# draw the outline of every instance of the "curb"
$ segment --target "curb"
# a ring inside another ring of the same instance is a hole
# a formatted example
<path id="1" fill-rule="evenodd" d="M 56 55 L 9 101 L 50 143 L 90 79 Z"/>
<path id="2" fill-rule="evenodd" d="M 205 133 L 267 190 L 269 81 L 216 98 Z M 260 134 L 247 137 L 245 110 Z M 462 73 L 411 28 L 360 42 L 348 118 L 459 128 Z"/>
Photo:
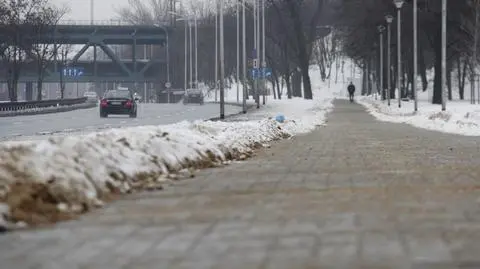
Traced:
<path id="1" fill-rule="evenodd" d="M 19 111 L 4 114 L 0 113 L 0 117 L 5 117 L 26 116 L 33 115 L 50 114 L 55 113 L 66 112 L 75 110 L 93 108 L 97 106 L 96 102 L 91 104 L 86 104 L 79 106 L 74 105 L 70 106 L 61 106 L 55 109 L 49 110 L 49 109 L 38 111 L 23 111 L 25 112 Z"/>

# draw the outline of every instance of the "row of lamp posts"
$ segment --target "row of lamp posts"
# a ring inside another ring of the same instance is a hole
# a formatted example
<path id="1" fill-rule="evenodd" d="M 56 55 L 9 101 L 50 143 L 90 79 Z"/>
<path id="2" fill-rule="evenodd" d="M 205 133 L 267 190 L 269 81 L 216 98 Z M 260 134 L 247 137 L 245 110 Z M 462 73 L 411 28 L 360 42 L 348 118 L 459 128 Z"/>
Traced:
<path id="1" fill-rule="evenodd" d="M 225 115 L 224 112 L 224 97 L 225 89 L 224 81 L 225 77 L 224 54 L 224 24 L 223 20 L 224 6 L 224 0 L 216 0 L 217 14 L 216 20 L 215 63 L 215 80 L 220 82 L 220 118 L 223 119 Z M 237 102 L 239 102 L 240 61 L 240 19 L 239 4 L 242 5 L 242 50 L 243 57 L 242 62 L 243 75 L 242 79 L 243 83 L 243 98 L 242 102 L 243 110 L 245 114 L 247 109 L 246 100 L 248 94 L 247 79 L 247 64 L 246 41 L 246 0 L 238 0 L 236 3 L 237 49 L 237 66 L 236 70 L 237 86 Z M 254 52 L 253 58 L 254 68 L 261 68 L 262 72 L 266 68 L 265 45 L 265 0 L 254 0 L 253 8 L 254 18 Z M 255 98 L 258 109 L 260 106 L 260 87 L 265 91 L 265 79 L 260 82 L 257 78 L 254 83 L 255 93 Z M 217 39 L 219 39 L 219 58 L 217 55 Z M 265 92 L 263 95 L 263 104 L 265 104 Z M 218 38 L 218 32 L 217 27 L 219 28 L 220 34 Z M 218 70 L 218 59 L 220 63 Z M 217 100 L 216 95 L 215 89 L 215 100 Z M 218 71 L 220 76 L 218 81 Z"/>
<path id="2" fill-rule="evenodd" d="M 417 0 L 413 0 L 413 81 L 412 90 L 414 101 L 414 112 L 418 111 L 417 85 L 418 63 L 418 19 L 417 15 L 418 7 Z M 446 111 L 446 100 L 447 96 L 446 81 L 446 36 L 447 0 L 442 0 L 442 53 L 441 57 L 442 65 L 442 70 L 441 75 L 442 79 L 441 83 L 442 95 L 442 111 Z M 392 0 L 397 10 L 397 77 L 396 86 L 398 93 L 398 106 L 401 107 L 401 79 L 403 73 L 401 67 L 401 9 L 405 1 L 403 0 Z M 387 102 L 390 107 L 391 72 L 391 24 L 394 20 L 394 16 L 387 14 L 385 18 L 387 25 L 387 87 L 386 92 Z M 380 86 L 383 92 L 384 91 L 383 78 L 383 33 L 385 28 L 382 24 L 377 27 L 380 34 Z"/>
<path id="3" fill-rule="evenodd" d="M 224 41 L 224 0 L 216 0 L 215 33 L 215 83 L 220 82 L 220 117 L 222 120 L 225 116 L 225 89 L 224 80 L 225 76 Z M 254 68 L 262 67 L 262 70 L 266 68 L 265 46 L 265 0 L 254 0 L 254 54 L 253 56 Z M 242 5 L 242 51 L 243 57 L 242 61 L 243 73 L 243 100 L 242 104 L 243 108 L 243 113 L 246 113 L 246 98 L 248 94 L 247 86 L 247 64 L 246 41 L 246 0 L 239 0 L 236 7 L 237 23 L 237 67 L 236 71 L 237 83 L 237 102 L 239 102 L 240 61 L 240 14 L 238 4 L 240 1 Z M 185 76 L 184 78 L 185 90 L 188 86 L 188 80 L 187 65 L 190 64 L 190 84 L 192 88 L 195 84 L 198 88 L 198 67 L 197 20 L 195 16 L 194 20 L 195 30 L 195 83 L 194 85 L 192 70 L 193 70 L 192 57 L 190 56 L 190 63 L 188 63 L 188 46 L 192 55 L 192 27 L 191 20 L 187 18 L 176 19 L 186 21 L 185 26 Z M 257 103 L 257 108 L 259 108 L 260 102 L 260 87 L 265 88 L 265 80 L 262 80 L 262 86 L 258 80 L 255 80 L 255 99 Z M 215 89 L 215 101 L 218 100 L 217 95 L 216 84 Z M 265 104 L 265 94 L 263 94 L 263 104 Z M 258 7 L 261 2 L 262 8 Z M 187 40 L 191 41 L 187 45 Z M 172 14 L 177 15 L 173 11 Z"/>

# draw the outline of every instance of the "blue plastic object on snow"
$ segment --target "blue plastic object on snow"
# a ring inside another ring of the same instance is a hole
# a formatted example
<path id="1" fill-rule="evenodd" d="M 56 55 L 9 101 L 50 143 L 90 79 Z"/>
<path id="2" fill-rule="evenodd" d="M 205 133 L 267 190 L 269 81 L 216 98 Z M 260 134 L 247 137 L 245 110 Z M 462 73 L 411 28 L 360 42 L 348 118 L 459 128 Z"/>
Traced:
<path id="1" fill-rule="evenodd" d="M 280 114 L 276 116 L 275 120 L 280 123 L 284 123 L 285 119 L 284 115 Z"/>

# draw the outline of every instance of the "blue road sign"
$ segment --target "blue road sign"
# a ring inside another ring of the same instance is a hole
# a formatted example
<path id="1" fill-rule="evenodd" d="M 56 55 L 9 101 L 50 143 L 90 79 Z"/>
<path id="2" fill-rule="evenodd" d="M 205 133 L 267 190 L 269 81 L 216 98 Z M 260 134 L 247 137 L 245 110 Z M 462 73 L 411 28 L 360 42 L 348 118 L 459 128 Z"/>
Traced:
<path id="1" fill-rule="evenodd" d="M 253 68 L 255 69 L 251 69 L 251 72 L 252 78 L 256 79 L 261 78 L 266 78 L 271 76 L 272 75 L 272 71 L 271 68 Z"/>
<path id="2" fill-rule="evenodd" d="M 82 67 L 66 67 L 65 69 L 64 67 L 62 71 L 64 76 L 69 77 L 78 77 L 83 76 L 84 72 L 84 68 Z"/>

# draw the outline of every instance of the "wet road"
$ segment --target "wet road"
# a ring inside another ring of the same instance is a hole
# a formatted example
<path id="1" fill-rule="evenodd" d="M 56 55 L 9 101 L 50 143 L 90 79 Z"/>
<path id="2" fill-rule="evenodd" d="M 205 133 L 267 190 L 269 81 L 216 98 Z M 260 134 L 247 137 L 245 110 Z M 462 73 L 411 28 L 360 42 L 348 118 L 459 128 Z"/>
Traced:
<path id="1" fill-rule="evenodd" d="M 41 136 L 66 133 L 82 133 L 92 132 L 104 129 L 144 125 L 155 125 L 170 124 L 185 120 L 193 121 L 207 119 L 219 116 L 219 104 L 206 104 L 202 106 L 195 104 L 188 105 L 178 104 L 140 104 L 138 110 L 137 118 L 133 119 L 126 116 L 119 116 L 113 115 L 106 118 L 100 118 L 98 108 L 84 109 L 60 113 L 39 115 L 10 117 L 0 118 L 0 140 L 12 140 L 24 137 Z M 227 115 L 241 111 L 241 107 L 226 105 L 225 110 Z"/>

